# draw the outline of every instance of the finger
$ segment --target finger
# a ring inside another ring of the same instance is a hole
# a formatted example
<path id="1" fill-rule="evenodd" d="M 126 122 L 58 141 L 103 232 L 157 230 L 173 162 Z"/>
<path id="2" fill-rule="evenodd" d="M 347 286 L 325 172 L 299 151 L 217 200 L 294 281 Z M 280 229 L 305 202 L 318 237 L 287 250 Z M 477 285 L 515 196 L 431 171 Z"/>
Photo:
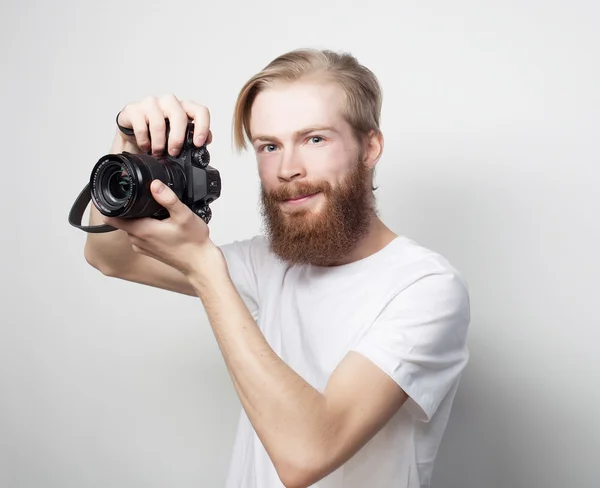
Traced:
<path id="1" fill-rule="evenodd" d="M 150 132 L 150 136 L 152 149 L 152 153 L 156 156 L 162 155 L 165 147 L 166 139 L 166 124 L 164 115 L 155 97 L 149 97 L 142 102 Z"/>
<path id="2" fill-rule="evenodd" d="M 181 104 L 186 113 L 194 122 L 194 144 L 198 147 L 205 143 L 207 143 L 210 130 L 210 113 L 207 107 L 191 101 L 183 101 Z"/>
<path id="3" fill-rule="evenodd" d="M 186 133 L 188 121 L 188 117 L 180 102 L 175 96 L 170 94 L 162 97 L 159 101 L 159 105 L 164 115 L 169 121 L 170 129 L 167 144 L 169 154 L 176 157 L 180 152 L 183 145 Z"/>
<path id="4" fill-rule="evenodd" d="M 151 190 L 155 201 L 168 210 L 171 219 L 176 220 L 187 214 L 190 210 L 177 196 L 172 190 L 161 181 L 157 179 L 151 183 Z"/>
<path id="5" fill-rule="evenodd" d="M 133 129 L 135 143 L 142 151 L 147 152 L 150 148 L 150 141 L 146 119 L 143 112 L 139 106 L 126 106 L 120 114 L 118 123 L 124 127 Z M 130 139 L 129 137 L 121 132 L 122 137 Z"/>

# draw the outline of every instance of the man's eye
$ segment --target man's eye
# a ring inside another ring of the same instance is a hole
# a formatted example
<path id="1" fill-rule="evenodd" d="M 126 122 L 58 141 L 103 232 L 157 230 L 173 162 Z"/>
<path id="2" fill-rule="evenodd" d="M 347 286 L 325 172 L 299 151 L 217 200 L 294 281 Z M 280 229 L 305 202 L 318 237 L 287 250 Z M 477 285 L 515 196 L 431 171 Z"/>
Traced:
<path id="1" fill-rule="evenodd" d="M 309 139 L 309 140 L 314 143 L 316 144 L 317 143 L 322 142 L 323 138 L 319 136 L 314 136 Z"/>

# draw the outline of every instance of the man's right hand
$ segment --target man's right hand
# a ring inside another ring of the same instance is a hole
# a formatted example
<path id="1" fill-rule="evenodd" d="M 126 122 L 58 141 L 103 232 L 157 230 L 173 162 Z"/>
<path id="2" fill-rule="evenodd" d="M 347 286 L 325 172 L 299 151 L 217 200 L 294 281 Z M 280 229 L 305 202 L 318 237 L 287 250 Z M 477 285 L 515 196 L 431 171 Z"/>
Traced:
<path id="1" fill-rule="evenodd" d="M 191 119 L 194 123 L 194 145 L 199 147 L 205 143 L 209 145 L 212 140 L 212 134 L 210 130 L 210 113 L 207 107 L 192 101 L 181 101 L 171 93 L 158 98 L 152 95 L 140 101 L 127 104 L 118 117 L 118 124 L 124 127 L 133 129 L 135 135 L 129 136 L 118 130 L 118 134 L 127 145 L 130 152 L 147 153 L 151 150 L 153 155 L 158 156 L 162 155 L 166 147 L 170 155 L 177 156 L 182 148 L 186 132 L 187 124 Z M 166 138 L 166 118 L 169 122 L 170 129 L 168 142 Z"/>

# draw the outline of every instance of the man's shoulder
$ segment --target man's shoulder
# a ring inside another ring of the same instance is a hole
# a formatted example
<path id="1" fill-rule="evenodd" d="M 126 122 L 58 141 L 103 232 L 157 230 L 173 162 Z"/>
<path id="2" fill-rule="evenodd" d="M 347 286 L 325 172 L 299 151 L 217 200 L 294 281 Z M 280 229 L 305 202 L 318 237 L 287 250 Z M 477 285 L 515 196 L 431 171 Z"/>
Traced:
<path id="1" fill-rule="evenodd" d="M 431 275 L 442 275 L 451 276 L 468 290 L 469 285 L 464 275 L 444 253 L 436 250 L 406 236 L 400 236 L 395 239 L 394 245 L 388 257 L 386 265 L 391 273 L 398 273 L 404 276 L 411 275 L 415 281 Z"/>
<path id="2" fill-rule="evenodd" d="M 218 247 L 222 252 L 227 262 L 231 265 L 238 265 L 242 264 L 252 267 L 256 269 L 264 266 L 273 260 L 273 257 L 266 236 L 258 234 L 247 238 L 238 239 L 221 244 Z"/>
<path id="3" fill-rule="evenodd" d="M 233 250 L 251 249 L 261 251 L 268 252 L 268 242 L 265 236 L 261 234 L 257 234 L 249 237 L 237 239 L 223 243 L 218 246 L 220 249 Z"/>

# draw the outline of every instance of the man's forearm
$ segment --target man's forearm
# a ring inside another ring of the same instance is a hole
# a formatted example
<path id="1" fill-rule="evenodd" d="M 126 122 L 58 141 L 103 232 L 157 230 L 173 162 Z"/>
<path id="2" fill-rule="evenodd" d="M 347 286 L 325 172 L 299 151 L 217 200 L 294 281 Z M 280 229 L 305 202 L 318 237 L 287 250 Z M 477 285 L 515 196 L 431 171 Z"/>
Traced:
<path id="1" fill-rule="evenodd" d="M 204 305 L 209 320 L 242 404 L 258 435 L 278 470 L 296 470 L 299 464 L 313 464 L 307 456 L 321 457 L 320 448 L 324 448 L 332 433 L 327 414 L 325 397 L 285 364 L 270 347 L 231 281 L 224 259 L 203 259 L 204 266 L 202 272 L 197 272 L 189 278 Z"/>

